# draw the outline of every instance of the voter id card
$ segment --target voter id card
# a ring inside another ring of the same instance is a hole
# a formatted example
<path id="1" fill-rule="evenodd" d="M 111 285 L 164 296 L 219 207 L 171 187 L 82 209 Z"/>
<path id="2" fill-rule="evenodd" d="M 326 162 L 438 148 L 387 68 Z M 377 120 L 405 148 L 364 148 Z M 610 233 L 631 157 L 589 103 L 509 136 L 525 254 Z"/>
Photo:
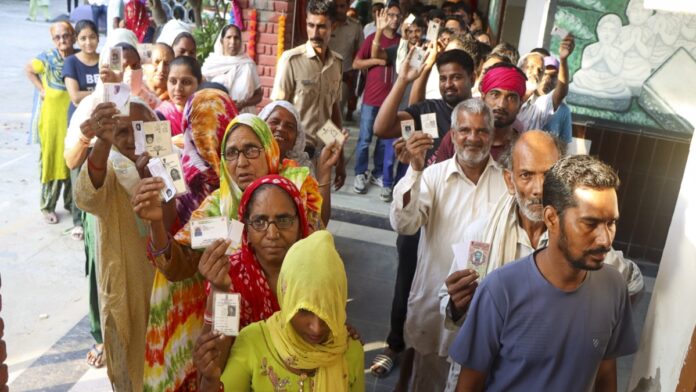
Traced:
<path id="1" fill-rule="evenodd" d="M 213 321 L 213 330 L 217 331 L 226 336 L 239 336 L 241 296 L 239 293 L 232 293 L 214 292 Z"/>

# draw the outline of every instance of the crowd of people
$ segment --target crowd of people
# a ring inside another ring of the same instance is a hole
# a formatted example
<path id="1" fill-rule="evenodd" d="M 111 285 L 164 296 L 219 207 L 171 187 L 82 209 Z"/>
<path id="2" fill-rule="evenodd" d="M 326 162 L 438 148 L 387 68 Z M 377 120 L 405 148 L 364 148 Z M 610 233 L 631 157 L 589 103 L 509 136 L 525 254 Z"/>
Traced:
<path id="1" fill-rule="evenodd" d="M 109 30 L 99 53 L 100 28 L 91 20 L 55 22 L 49 29 L 55 47 L 31 59 L 25 71 L 41 98 L 35 111 L 41 154 L 41 210 L 47 225 L 59 222 L 55 209 L 62 193 L 64 206 L 73 214 L 72 238 L 84 241 L 90 300 L 91 332 L 95 341 L 86 361 L 94 367 L 106 366 L 114 391 L 364 391 L 366 363 L 359 333 L 346 323 L 347 278 L 343 262 L 327 226 L 331 218 L 331 191 L 345 186 L 346 170 L 344 119 L 351 122 L 360 101 L 353 191 L 363 195 L 371 184 L 381 187 L 380 199 L 391 204 L 389 218 L 397 237 L 398 265 L 386 347 L 366 366 L 375 377 L 386 377 L 399 362 L 398 391 L 551 390 L 616 391 L 616 358 L 636 352 L 630 307 L 644 286 L 638 266 L 612 247 L 619 215 L 616 191 L 620 181 L 614 169 L 591 156 L 565 154 L 572 137 L 570 110 L 563 102 L 569 85 L 568 60 L 576 45 L 571 34 L 561 40 L 557 58 L 541 47 L 521 56 L 512 44 L 492 45 L 485 17 L 462 0 L 437 7 L 419 4 L 309 0 L 306 9 L 307 42 L 281 53 L 269 103 L 259 108 L 264 95 L 254 59 L 245 54 L 241 28 L 232 23 L 223 27 L 203 64 L 196 59 L 198 48 L 189 26 L 175 19 L 155 27 L 143 1 L 129 0 L 124 14 L 107 19 Z M 164 197 L 168 179 L 152 174 L 151 164 L 161 158 L 140 150 L 136 126 L 167 123 L 186 189 L 170 199 Z M 240 332 L 231 336 L 216 329 L 216 295 L 228 292 L 239 296 L 238 320 Z M 201 222 L 215 218 L 242 224 L 241 238 L 224 237 L 197 247 Z M 126 108 L 116 105 L 105 91 L 115 85 L 130 93 Z M 328 144 L 321 134 L 329 119 L 343 134 Z M 150 61 L 144 62 L 139 45 L 153 42 Z M 368 156 L 375 136 L 372 170 Z M 122 63 L 113 65 L 114 47 Z"/>

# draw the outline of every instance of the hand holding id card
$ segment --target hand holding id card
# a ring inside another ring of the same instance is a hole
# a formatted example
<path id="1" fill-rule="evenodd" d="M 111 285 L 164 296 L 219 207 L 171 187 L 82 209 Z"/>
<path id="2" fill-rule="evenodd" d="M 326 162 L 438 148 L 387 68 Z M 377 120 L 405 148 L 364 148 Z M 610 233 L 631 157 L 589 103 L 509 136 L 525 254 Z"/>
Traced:
<path id="1" fill-rule="evenodd" d="M 437 118 L 435 113 L 421 114 L 421 124 L 423 132 L 430 135 L 433 138 L 439 138 L 439 134 L 437 124 Z"/>
<path id="2" fill-rule="evenodd" d="M 135 143 L 136 148 L 135 153 L 139 155 L 146 152 L 152 157 L 159 157 L 173 154 L 174 152 L 171 136 L 171 126 L 169 121 L 153 121 L 149 122 L 135 121 L 133 124 Z"/>
<path id="3" fill-rule="evenodd" d="M 490 253 L 491 245 L 487 243 L 478 241 L 471 241 L 469 242 L 459 243 L 452 245 L 455 261 L 459 270 L 470 269 L 475 271 L 479 277 L 483 277 L 486 275 L 490 258 Z"/>
<path id="4" fill-rule="evenodd" d="M 412 118 L 411 120 L 405 120 L 400 122 L 401 126 L 402 136 L 404 140 L 408 140 L 415 131 L 415 122 Z"/>
<path id="5" fill-rule="evenodd" d="M 130 88 L 127 84 L 121 83 L 103 83 L 103 102 L 110 102 L 115 104 L 116 108 L 119 112 L 118 116 L 129 116 L 130 114 L 129 107 L 130 109 Z"/>
<path id="6" fill-rule="evenodd" d="M 191 245 L 192 249 L 203 249 L 209 246 L 215 241 L 219 239 L 228 239 L 232 241 L 226 252 L 229 255 L 241 247 L 243 229 L 244 225 L 240 222 L 236 220 L 229 220 L 225 217 L 211 217 L 202 219 L 190 219 Z"/>
<path id="7" fill-rule="evenodd" d="M 317 133 L 317 137 L 326 145 L 329 145 L 336 141 L 340 147 L 345 140 L 345 136 L 342 132 L 331 120 L 327 120 L 327 121 L 320 129 Z"/>
<path id="8" fill-rule="evenodd" d="M 213 330 L 221 333 L 226 336 L 237 336 L 239 333 L 240 317 L 241 295 L 238 293 L 232 293 L 214 292 L 213 299 L 214 299 L 213 316 Z"/>

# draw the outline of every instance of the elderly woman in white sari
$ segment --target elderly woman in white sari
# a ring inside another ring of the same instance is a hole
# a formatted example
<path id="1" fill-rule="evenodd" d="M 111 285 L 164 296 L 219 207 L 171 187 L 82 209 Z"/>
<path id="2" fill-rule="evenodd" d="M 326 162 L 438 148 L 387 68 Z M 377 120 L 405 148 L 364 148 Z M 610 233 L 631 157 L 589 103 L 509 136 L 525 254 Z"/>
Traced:
<path id="1" fill-rule="evenodd" d="M 202 67 L 203 76 L 207 81 L 220 83 L 226 87 L 240 113 L 255 113 L 254 106 L 261 102 L 263 94 L 255 62 L 245 54 L 243 49 L 241 32 L 237 26 L 231 24 L 224 27 L 216 40 L 213 51 L 205 61 Z"/>

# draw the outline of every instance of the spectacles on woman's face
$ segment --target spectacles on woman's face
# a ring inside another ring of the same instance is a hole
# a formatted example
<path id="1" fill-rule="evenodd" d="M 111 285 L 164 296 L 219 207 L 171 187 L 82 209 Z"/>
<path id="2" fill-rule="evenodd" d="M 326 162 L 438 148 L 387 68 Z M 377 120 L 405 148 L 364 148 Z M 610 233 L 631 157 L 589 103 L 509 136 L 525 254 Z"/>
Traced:
<path id="1" fill-rule="evenodd" d="M 297 217 L 295 216 L 286 215 L 284 216 L 279 216 L 274 220 L 270 220 L 265 217 L 259 217 L 251 219 L 248 223 L 254 230 L 261 232 L 266 231 L 271 224 L 273 224 L 280 230 L 288 229 L 292 227 Z"/>
<path id="2" fill-rule="evenodd" d="M 258 146 L 253 145 L 249 145 L 240 150 L 233 147 L 226 150 L 224 154 L 225 161 L 236 161 L 239 157 L 242 153 L 246 159 L 253 159 L 258 158 L 263 150 L 263 148 Z"/>

